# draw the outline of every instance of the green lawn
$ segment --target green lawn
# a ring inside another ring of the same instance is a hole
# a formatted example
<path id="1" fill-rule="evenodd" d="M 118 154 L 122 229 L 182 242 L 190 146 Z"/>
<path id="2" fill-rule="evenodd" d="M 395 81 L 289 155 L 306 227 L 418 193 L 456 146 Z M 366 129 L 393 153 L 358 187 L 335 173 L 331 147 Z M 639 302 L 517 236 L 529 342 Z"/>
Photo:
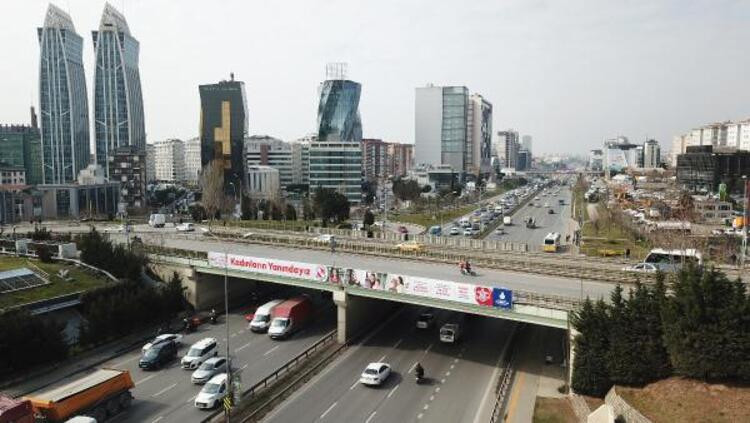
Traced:
<path id="1" fill-rule="evenodd" d="M 231 220 L 227 222 L 227 226 L 247 228 L 253 228 L 273 230 L 305 231 L 306 227 L 311 226 L 320 226 L 319 222 L 313 222 L 297 220 L 298 221 L 284 221 L 262 220 L 243 220 L 239 221 Z M 222 221 L 216 221 L 211 225 L 214 226 L 219 227 L 223 225 Z"/>
<path id="2" fill-rule="evenodd" d="M 537 397 L 536 399 L 533 418 L 533 423 L 575 423 L 578 421 L 567 399 L 568 398 L 551 398 Z"/>
<path id="3" fill-rule="evenodd" d="M 434 210 L 425 213 L 405 214 L 393 215 L 389 214 L 389 217 L 394 221 L 421 225 L 428 229 L 431 226 L 440 224 L 442 216 L 443 224 L 450 222 L 450 221 L 467 214 L 478 208 L 478 204 L 474 204 L 454 209 L 446 209 L 442 208 L 437 214 Z"/>
<path id="4" fill-rule="evenodd" d="M 63 295 L 79 291 L 92 289 L 103 284 L 105 280 L 72 265 L 56 263 L 42 263 L 37 260 L 30 260 L 25 258 L 7 257 L 0 257 L 0 271 L 9 270 L 24 267 L 31 267 L 27 263 L 32 263 L 50 274 L 50 284 L 35 288 L 32 288 L 5 294 L 0 294 L 0 309 Z M 69 276 L 72 281 L 65 281 L 55 275 L 61 269 L 69 269 Z"/>

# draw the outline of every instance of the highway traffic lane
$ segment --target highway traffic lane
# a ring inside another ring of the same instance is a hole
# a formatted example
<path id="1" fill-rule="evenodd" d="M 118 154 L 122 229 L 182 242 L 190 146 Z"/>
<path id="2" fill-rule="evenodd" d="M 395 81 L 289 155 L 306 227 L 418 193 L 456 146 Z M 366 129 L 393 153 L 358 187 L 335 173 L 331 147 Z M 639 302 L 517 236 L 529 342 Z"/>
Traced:
<path id="1" fill-rule="evenodd" d="M 359 255 L 347 253 L 332 253 L 320 250 L 309 250 L 257 244 L 234 243 L 230 241 L 232 251 L 236 254 L 241 254 L 285 260 L 346 266 L 439 279 L 447 279 L 458 282 L 475 283 L 573 298 L 589 296 L 593 298 L 608 298 L 613 287 L 611 283 L 591 281 L 587 280 L 483 268 L 479 267 L 475 269 L 478 273 L 477 277 L 461 275 L 456 265 L 418 261 L 418 258 L 414 260 L 385 257 Z M 213 240 L 196 240 L 164 237 L 164 246 L 199 251 L 221 251 L 226 243 Z"/>
<path id="2" fill-rule="evenodd" d="M 178 359 L 174 361 L 166 368 L 154 371 L 144 371 L 138 368 L 139 351 L 132 352 L 124 356 L 113 359 L 103 365 L 129 370 L 136 386 L 133 390 L 134 399 L 133 404 L 129 410 L 117 417 L 116 421 L 125 422 L 148 422 L 156 420 L 163 422 L 186 422 L 199 421 L 208 414 L 194 407 L 193 400 L 202 387 L 189 381 L 192 371 L 180 369 L 179 360 L 192 343 L 209 336 L 217 338 L 219 342 L 219 355 L 223 356 L 226 347 L 224 325 L 203 326 L 195 333 L 186 336 L 178 353 Z M 314 343 L 324 335 L 335 328 L 335 313 L 330 312 L 303 331 L 284 341 L 274 341 L 264 334 L 256 334 L 246 329 L 247 323 L 242 315 L 230 314 L 230 349 L 234 367 L 242 369 L 243 386 L 247 387 L 258 381 Z"/>
<path id="3" fill-rule="evenodd" d="M 527 204 L 522 207 L 512 215 L 513 225 L 504 227 L 505 234 L 499 235 L 493 231 L 486 239 L 528 243 L 532 249 L 541 245 L 547 233 L 552 232 L 560 232 L 563 236 L 563 240 L 567 230 L 570 208 L 571 194 L 569 188 L 561 189 L 560 195 L 543 197 L 539 195 L 540 201 L 532 200 L 528 203 L 541 203 L 542 206 L 545 202 L 549 203 L 556 214 L 549 215 L 546 207 L 531 207 Z M 537 223 L 537 228 L 531 229 L 525 227 L 524 218 L 528 216 L 534 217 Z M 565 198 L 565 205 L 558 205 L 558 198 Z"/>
<path id="4" fill-rule="evenodd" d="M 378 412 L 372 422 L 414 421 L 456 423 L 465 422 L 473 423 L 482 406 L 492 406 L 493 395 L 485 395 L 488 390 L 494 392 L 493 374 L 505 345 L 509 339 L 513 323 L 497 319 L 476 317 L 466 320 L 467 332 L 462 342 L 457 345 L 442 344 L 438 341 L 424 365 L 430 383 L 417 385 L 410 379 L 399 391 L 393 402 Z M 489 404 L 482 404 L 485 398 Z"/>

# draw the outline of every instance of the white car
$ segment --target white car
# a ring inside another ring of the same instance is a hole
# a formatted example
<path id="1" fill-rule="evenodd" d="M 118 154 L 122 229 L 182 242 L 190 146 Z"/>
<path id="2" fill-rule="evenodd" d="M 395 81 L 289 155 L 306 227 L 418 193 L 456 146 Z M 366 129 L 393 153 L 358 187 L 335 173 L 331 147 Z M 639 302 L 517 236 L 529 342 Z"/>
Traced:
<path id="1" fill-rule="evenodd" d="M 629 272 L 646 273 L 655 273 L 658 269 L 654 264 L 648 263 L 640 263 L 630 266 L 626 266 L 621 270 Z"/>
<path id="2" fill-rule="evenodd" d="M 204 386 L 196 397 L 194 402 L 195 408 L 206 409 L 212 409 L 218 406 L 227 394 L 228 390 L 227 381 L 227 373 L 222 373 L 211 378 Z"/>
<path id="3" fill-rule="evenodd" d="M 468 227 L 464 229 L 463 234 L 465 236 L 471 236 L 473 235 L 473 231 L 472 231 L 471 227 Z"/>
<path id="4" fill-rule="evenodd" d="M 335 239 L 334 235 L 328 234 L 322 234 L 318 236 L 313 238 L 315 242 L 322 243 L 329 243 L 333 240 Z"/>
<path id="5" fill-rule="evenodd" d="M 360 383 L 370 386 L 379 386 L 388 378 L 391 373 L 391 368 L 389 364 L 380 362 L 375 362 L 368 365 L 361 375 L 360 379 Z"/>
<path id="6" fill-rule="evenodd" d="M 181 361 L 181 368 L 186 369 L 195 370 L 205 361 L 210 358 L 218 355 L 218 341 L 214 338 L 205 338 L 192 345 Z"/>
<path id="7" fill-rule="evenodd" d="M 226 372 L 227 361 L 225 357 L 214 357 L 203 362 L 199 368 L 195 370 L 191 376 L 191 382 L 195 384 L 204 384 L 217 374 Z"/>
<path id="8" fill-rule="evenodd" d="M 166 333 L 168 334 L 162 334 L 157 336 L 151 341 L 146 344 L 142 347 L 142 352 L 145 352 L 153 346 L 159 343 L 169 341 L 174 341 L 177 346 L 181 345 L 180 344 L 182 339 L 182 335 L 178 334 L 172 334 Z"/>
<path id="9" fill-rule="evenodd" d="M 460 233 L 460 231 L 458 227 L 452 227 L 450 230 L 450 235 L 459 235 Z"/>
<path id="10" fill-rule="evenodd" d="M 505 234 L 505 231 L 503 227 L 499 227 L 495 230 L 496 234 L 501 235 Z"/>
<path id="11" fill-rule="evenodd" d="M 176 230 L 179 232 L 190 232 L 195 231 L 195 227 L 193 223 L 184 223 L 177 225 Z"/>

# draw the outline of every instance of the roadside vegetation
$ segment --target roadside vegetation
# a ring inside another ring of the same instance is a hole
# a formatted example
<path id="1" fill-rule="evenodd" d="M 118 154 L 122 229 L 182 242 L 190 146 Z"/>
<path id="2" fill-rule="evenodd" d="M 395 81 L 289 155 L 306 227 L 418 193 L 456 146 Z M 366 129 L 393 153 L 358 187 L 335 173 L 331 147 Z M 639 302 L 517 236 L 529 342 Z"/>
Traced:
<path id="1" fill-rule="evenodd" d="M 577 423 L 578 421 L 575 414 L 566 397 L 560 398 L 553 398 L 537 397 L 535 402 L 533 418 L 533 423 Z"/>
<path id="2" fill-rule="evenodd" d="M 750 382 L 750 321 L 747 317 L 750 311 L 750 299 L 741 280 L 730 281 L 724 274 L 713 269 L 687 268 L 679 272 L 674 282 L 666 284 L 664 275 L 658 274 L 654 286 L 638 285 L 627 293 L 618 285 L 613 292 L 610 302 L 586 300 L 581 308 L 571 319 L 573 327 L 579 332 L 574 339 L 575 357 L 573 367 L 572 388 L 578 393 L 601 397 L 614 385 L 641 386 L 675 375 L 703 381 L 723 381 Z"/>

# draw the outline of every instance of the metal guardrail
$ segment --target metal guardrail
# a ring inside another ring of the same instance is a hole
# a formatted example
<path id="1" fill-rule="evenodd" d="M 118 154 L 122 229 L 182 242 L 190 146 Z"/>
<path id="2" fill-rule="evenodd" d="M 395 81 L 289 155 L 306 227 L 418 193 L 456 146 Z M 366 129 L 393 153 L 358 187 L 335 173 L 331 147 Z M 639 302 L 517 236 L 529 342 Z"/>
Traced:
<path id="1" fill-rule="evenodd" d="M 311 354 L 317 351 L 324 346 L 335 340 L 337 336 L 337 330 L 333 330 L 321 338 L 312 345 L 277 369 L 267 376 L 244 391 L 241 396 L 243 400 L 247 400 L 277 382 L 281 376 L 289 372 L 300 364 L 304 360 L 310 357 Z M 225 412 L 220 409 L 201 420 L 201 423 L 209 423 L 217 416 Z M 242 420 L 244 422 L 254 415 L 254 413 Z M 285 388 L 287 389 L 281 392 L 285 392 L 290 388 Z M 342 343 L 342 347 L 346 345 Z"/>
<path id="2" fill-rule="evenodd" d="M 490 423 L 497 423 L 501 418 L 501 414 L 505 405 L 507 395 L 512 385 L 515 374 L 514 362 L 517 351 L 517 345 L 515 345 L 519 331 L 517 326 L 509 343 L 510 347 L 510 354 L 506 357 L 502 375 L 499 380 L 496 389 L 496 396 L 495 401 L 490 419 Z"/>
<path id="3" fill-rule="evenodd" d="M 77 305 L 81 303 L 80 298 L 84 291 L 78 291 L 72 293 L 33 302 L 23 304 L 11 307 L 7 310 L 20 308 L 29 310 L 32 315 L 41 314 L 58 309 Z"/>

